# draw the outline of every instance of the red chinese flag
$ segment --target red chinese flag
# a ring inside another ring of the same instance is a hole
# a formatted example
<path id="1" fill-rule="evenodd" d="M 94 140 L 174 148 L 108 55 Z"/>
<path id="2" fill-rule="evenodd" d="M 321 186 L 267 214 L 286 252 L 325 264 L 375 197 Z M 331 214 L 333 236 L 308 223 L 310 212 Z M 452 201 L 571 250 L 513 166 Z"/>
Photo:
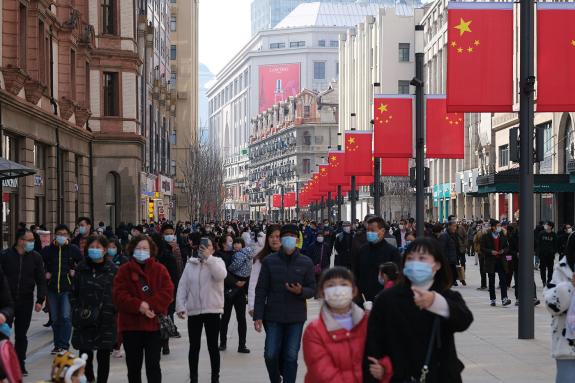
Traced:
<path id="1" fill-rule="evenodd" d="M 575 110 L 575 3 L 548 3 L 538 2 L 537 8 L 537 112 L 570 112 Z"/>
<path id="2" fill-rule="evenodd" d="M 328 153 L 329 163 L 328 180 L 328 184 L 331 186 L 345 185 L 349 183 L 349 176 L 346 176 L 344 172 L 345 162 L 345 153 L 342 151 L 333 151 Z"/>
<path id="3" fill-rule="evenodd" d="M 400 176 L 402 177 L 409 176 L 409 158 L 382 158 L 381 161 L 381 176 Z"/>
<path id="4" fill-rule="evenodd" d="M 513 3 L 473 2 L 450 2 L 448 6 L 448 45 L 447 68 L 447 111 L 452 112 L 512 112 L 513 96 Z M 557 59 L 555 54 L 552 59 Z"/>
<path id="5" fill-rule="evenodd" d="M 344 174 L 347 176 L 354 176 L 371 175 L 373 170 L 372 161 L 372 131 L 345 131 L 345 169 Z"/>
<path id="6" fill-rule="evenodd" d="M 412 153 L 413 106 L 413 98 L 409 95 L 377 95 L 374 100 L 374 154 L 376 157 L 389 158 L 412 158 Z"/>
<path id="7" fill-rule="evenodd" d="M 328 166 L 330 165 L 319 165 L 319 190 L 322 194 L 323 195 L 328 195 L 326 194 L 332 190 L 330 189 L 332 189 L 328 183 Z"/>
<path id="8" fill-rule="evenodd" d="M 374 176 L 372 175 L 368 175 L 370 176 L 360 176 L 356 177 L 356 187 L 365 186 L 369 186 L 373 184 L 374 182 Z"/>
<path id="9" fill-rule="evenodd" d="M 289 192 L 284 195 L 284 207 L 288 208 L 295 207 L 296 205 L 296 193 L 294 192 Z"/>
<path id="10" fill-rule="evenodd" d="M 426 158 L 439 158 L 464 159 L 464 117 L 463 113 L 447 113 L 446 106 L 446 99 L 444 95 L 438 95 L 436 96 L 427 96 L 426 101 Z"/>
<path id="11" fill-rule="evenodd" d="M 281 208 L 281 195 L 279 194 L 274 194 L 272 197 L 272 207 L 277 208 Z"/>

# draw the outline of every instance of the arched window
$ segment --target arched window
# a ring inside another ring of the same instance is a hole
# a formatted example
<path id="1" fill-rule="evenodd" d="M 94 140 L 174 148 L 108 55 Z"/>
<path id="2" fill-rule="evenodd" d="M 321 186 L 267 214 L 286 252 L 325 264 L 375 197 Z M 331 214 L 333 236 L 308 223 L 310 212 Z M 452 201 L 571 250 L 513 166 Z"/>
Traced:
<path id="1" fill-rule="evenodd" d="M 106 184 L 105 193 L 106 207 L 107 221 L 112 228 L 116 228 L 119 221 L 119 208 L 118 204 L 119 194 L 119 178 L 118 174 L 114 172 L 109 172 L 106 177 Z"/>

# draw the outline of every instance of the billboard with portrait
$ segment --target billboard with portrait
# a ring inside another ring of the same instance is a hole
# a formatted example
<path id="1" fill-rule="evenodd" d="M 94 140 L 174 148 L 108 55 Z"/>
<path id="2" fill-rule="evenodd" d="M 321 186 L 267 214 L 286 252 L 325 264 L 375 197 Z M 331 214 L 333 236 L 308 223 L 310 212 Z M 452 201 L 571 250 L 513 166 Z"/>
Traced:
<path id="1" fill-rule="evenodd" d="M 287 99 L 288 97 L 297 95 L 301 91 L 300 78 L 300 63 L 292 63 L 290 64 L 281 64 L 263 65 L 259 66 L 259 112 L 265 111 L 274 104 Z"/>

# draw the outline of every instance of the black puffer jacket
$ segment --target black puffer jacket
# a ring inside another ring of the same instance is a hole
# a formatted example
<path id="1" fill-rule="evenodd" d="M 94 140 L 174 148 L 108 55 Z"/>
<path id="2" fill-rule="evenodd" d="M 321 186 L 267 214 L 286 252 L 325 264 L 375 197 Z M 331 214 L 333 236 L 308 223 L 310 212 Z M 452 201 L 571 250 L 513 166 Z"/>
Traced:
<path id="1" fill-rule="evenodd" d="M 46 285 L 44 268 L 41 255 L 35 251 L 21 255 L 13 247 L 3 251 L 0 255 L 0 264 L 5 274 L 9 284 L 13 300 L 17 304 L 24 300 L 32 300 L 34 296 L 34 289 L 37 288 L 36 299 L 36 303 L 43 303 L 46 296 Z"/>
<path id="2" fill-rule="evenodd" d="M 456 234 L 452 234 L 446 231 L 440 235 L 439 239 L 442 250 L 447 259 L 450 264 L 454 265 L 458 264 L 458 258 L 457 251 L 458 243 Z"/>
<path id="3" fill-rule="evenodd" d="M 342 266 L 351 269 L 352 259 L 352 251 L 353 233 L 348 233 L 342 232 L 337 235 L 335 241 L 334 246 L 337 253 L 335 256 L 334 266 Z"/>
<path id="4" fill-rule="evenodd" d="M 47 281 L 47 286 L 50 291 L 61 292 L 66 292 L 71 290 L 73 278 L 69 275 L 70 271 L 75 269 L 76 265 L 80 263 L 83 259 L 83 257 L 78 246 L 71 244 L 67 244 L 61 247 L 55 243 L 42 249 L 42 256 L 45 267 L 45 271 L 51 274 L 51 279 Z"/>
<path id="5" fill-rule="evenodd" d="M 281 251 L 271 254 L 263 259 L 255 294 L 254 320 L 265 320 L 283 323 L 292 323 L 305 322 L 307 318 L 306 300 L 315 296 L 316 284 L 312 261 L 309 257 L 300 254 L 297 249 L 292 255 L 287 255 Z M 303 287 L 301 295 L 296 295 L 287 290 L 286 283 L 299 283 Z"/>
<path id="6" fill-rule="evenodd" d="M 73 333 L 72 344 L 77 350 L 112 350 L 116 342 L 116 312 L 112 296 L 113 281 L 118 268 L 111 261 L 106 260 L 100 265 L 87 260 L 78 265 L 71 297 Z M 91 311 L 96 320 L 89 322 L 81 319 L 82 312 L 87 312 Z"/>

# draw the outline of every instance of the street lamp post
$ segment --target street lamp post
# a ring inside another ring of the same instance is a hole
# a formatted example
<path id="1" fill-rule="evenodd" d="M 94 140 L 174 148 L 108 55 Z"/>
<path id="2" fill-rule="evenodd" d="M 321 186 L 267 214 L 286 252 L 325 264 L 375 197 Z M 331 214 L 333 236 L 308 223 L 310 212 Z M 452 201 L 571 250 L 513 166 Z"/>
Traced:
<path id="1" fill-rule="evenodd" d="M 356 219 L 356 176 L 352 174 L 351 179 L 351 189 L 349 193 L 349 199 L 351 206 L 350 205 L 351 217 L 351 222 L 354 223 Z M 351 129 L 352 131 L 356 130 L 356 113 L 351 113 Z"/>
<path id="2" fill-rule="evenodd" d="M 416 167 L 416 233 L 418 237 L 424 237 L 424 216 L 425 212 L 424 203 L 424 158 L 425 154 L 424 149 L 424 93 L 423 71 L 424 67 L 424 25 L 415 25 L 415 76 L 410 83 L 416 87 L 416 124 L 415 135 L 416 143 L 415 147 Z"/>
<path id="3" fill-rule="evenodd" d="M 373 187 L 374 209 L 374 214 L 377 216 L 381 216 L 381 158 L 375 156 L 374 161 L 374 183 Z M 377 82 L 373 84 L 373 94 L 375 95 L 379 93 L 380 88 L 380 84 L 381 83 Z"/>
<path id="4" fill-rule="evenodd" d="M 284 201 L 284 185 L 282 184 L 280 185 L 281 201 L 281 209 L 280 207 L 281 219 L 279 220 L 283 221 L 285 220 L 285 216 Z"/>

